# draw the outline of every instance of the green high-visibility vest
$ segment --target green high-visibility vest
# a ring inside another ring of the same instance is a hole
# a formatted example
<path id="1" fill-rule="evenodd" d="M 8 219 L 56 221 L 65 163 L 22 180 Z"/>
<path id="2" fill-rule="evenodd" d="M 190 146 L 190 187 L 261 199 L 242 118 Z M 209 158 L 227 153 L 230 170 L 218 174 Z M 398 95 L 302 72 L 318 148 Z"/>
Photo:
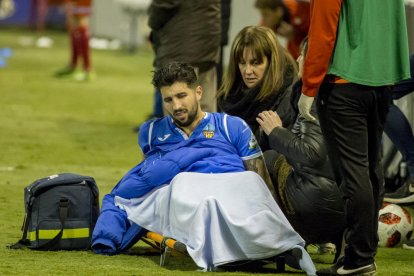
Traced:
<path id="1" fill-rule="evenodd" d="M 354 83 L 372 86 L 379 86 L 393 84 L 399 81 L 410 77 L 409 54 L 406 22 L 404 0 L 343 0 L 338 27 L 337 40 L 328 71 L 328 74 L 333 74 Z"/>

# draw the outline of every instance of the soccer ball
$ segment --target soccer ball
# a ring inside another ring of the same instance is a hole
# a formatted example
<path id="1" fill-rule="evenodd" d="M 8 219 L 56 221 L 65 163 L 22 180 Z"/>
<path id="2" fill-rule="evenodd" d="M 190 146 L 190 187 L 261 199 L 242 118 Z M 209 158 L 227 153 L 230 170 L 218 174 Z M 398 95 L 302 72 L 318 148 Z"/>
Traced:
<path id="1" fill-rule="evenodd" d="M 400 246 L 403 242 L 407 240 L 411 237 L 413 230 L 413 221 L 409 213 L 403 208 L 395 204 L 389 204 L 385 203 L 382 208 L 379 212 L 378 225 L 378 229 L 379 241 L 378 245 L 381 247 L 393 247 Z"/>

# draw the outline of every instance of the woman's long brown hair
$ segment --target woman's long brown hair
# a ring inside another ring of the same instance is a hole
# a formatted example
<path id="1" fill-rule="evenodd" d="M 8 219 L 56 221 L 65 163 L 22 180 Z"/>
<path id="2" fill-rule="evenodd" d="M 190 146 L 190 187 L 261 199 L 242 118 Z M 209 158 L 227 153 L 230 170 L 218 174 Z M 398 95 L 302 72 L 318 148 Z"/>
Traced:
<path id="1" fill-rule="evenodd" d="M 243 49 L 250 48 L 254 57 L 256 58 L 258 62 L 262 62 L 265 56 L 268 61 L 268 66 L 262 79 L 259 84 L 261 87 L 256 99 L 262 101 L 283 86 L 286 68 L 294 68 L 292 73 L 296 76 L 297 72 L 296 64 L 291 56 L 279 43 L 274 33 L 270 28 L 259 26 L 249 26 L 242 29 L 235 38 L 232 44 L 229 63 L 225 74 L 223 78 L 223 82 L 218 93 L 218 97 L 222 97 L 226 98 L 231 92 L 234 89 L 243 81 L 238 65 L 243 56 Z"/>

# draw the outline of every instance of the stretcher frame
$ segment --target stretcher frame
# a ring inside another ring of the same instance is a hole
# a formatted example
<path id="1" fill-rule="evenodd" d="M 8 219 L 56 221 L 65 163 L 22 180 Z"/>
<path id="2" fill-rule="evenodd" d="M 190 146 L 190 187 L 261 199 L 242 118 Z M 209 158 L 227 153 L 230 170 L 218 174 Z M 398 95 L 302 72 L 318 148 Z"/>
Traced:
<path id="1" fill-rule="evenodd" d="M 189 256 L 186 245 L 185 244 L 174 239 L 170 237 L 165 237 L 160 234 L 154 232 L 148 231 L 141 239 L 143 242 L 149 245 L 155 249 L 160 251 L 160 266 L 162 267 L 168 264 L 169 258 L 173 252 L 177 252 L 182 255 Z M 285 261 L 283 255 L 278 255 L 273 258 L 276 264 L 276 272 L 281 273 L 285 272 Z"/>

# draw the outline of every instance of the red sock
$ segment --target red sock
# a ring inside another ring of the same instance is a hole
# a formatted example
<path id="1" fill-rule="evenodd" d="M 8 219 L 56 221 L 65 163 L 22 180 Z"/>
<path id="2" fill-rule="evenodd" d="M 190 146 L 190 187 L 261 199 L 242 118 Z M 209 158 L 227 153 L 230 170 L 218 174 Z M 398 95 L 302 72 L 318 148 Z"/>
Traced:
<path id="1" fill-rule="evenodd" d="M 91 69 L 90 53 L 89 44 L 89 35 L 88 28 L 86 27 L 79 27 L 80 39 L 80 48 L 81 50 L 80 55 L 82 56 L 83 64 L 83 69 L 86 71 L 90 71 Z"/>
<path id="2" fill-rule="evenodd" d="M 70 66 L 74 69 L 76 68 L 79 55 L 80 55 L 81 49 L 81 35 L 79 31 L 79 28 L 71 28 L 70 31 L 71 47 L 71 51 L 72 55 L 71 58 L 71 62 Z"/>

